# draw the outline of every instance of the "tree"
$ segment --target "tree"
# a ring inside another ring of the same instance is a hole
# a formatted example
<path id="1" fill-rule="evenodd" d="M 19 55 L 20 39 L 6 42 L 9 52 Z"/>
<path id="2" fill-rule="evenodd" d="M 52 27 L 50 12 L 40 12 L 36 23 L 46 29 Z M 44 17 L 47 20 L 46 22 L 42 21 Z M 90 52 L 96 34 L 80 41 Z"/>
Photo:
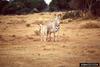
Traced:
<path id="1" fill-rule="evenodd" d="M 41 11 L 47 6 L 45 2 L 43 1 L 45 0 L 11 0 L 7 5 L 2 8 L 1 12 L 4 14 L 25 14 L 33 12 L 31 11 L 35 12 L 33 11 L 35 7 L 38 11 Z"/>
<path id="2" fill-rule="evenodd" d="M 71 0 L 69 3 L 70 7 L 73 9 L 88 10 L 91 5 L 95 2 L 97 1 L 95 0 Z"/>
<path id="3" fill-rule="evenodd" d="M 66 10 L 67 9 L 68 11 L 69 7 L 68 2 L 71 0 L 52 0 L 52 1 L 49 6 L 50 6 L 50 10 Z"/>
<path id="4" fill-rule="evenodd" d="M 1 12 L 2 10 L 9 2 L 5 0 L 0 0 L 0 13 L 3 13 Z"/>

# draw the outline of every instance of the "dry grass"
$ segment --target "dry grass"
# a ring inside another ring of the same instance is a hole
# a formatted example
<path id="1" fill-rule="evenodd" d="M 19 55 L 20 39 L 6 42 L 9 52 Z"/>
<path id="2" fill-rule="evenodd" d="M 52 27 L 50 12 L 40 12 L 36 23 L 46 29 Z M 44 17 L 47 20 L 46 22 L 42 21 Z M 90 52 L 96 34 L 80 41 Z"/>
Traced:
<path id="1" fill-rule="evenodd" d="M 36 30 L 34 31 L 35 35 L 39 36 L 40 35 L 40 31 L 38 30 Z"/>
<path id="2" fill-rule="evenodd" d="M 55 42 L 51 41 L 47 42 L 41 42 L 39 34 L 39 28 L 38 23 L 42 23 L 42 21 L 48 20 L 52 18 L 53 18 L 55 13 L 47 13 L 41 14 L 37 13 L 37 14 L 24 15 L 18 16 L 0 16 L 0 21 L 4 23 L 0 23 L 0 67 L 79 67 L 79 63 L 81 62 L 85 62 L 87 63 L 89 62 L 100 63 L 100 28 L 90 29 L 82 29 L 78 27 L 80 26 L 89 25 L 86 27 L 94 25 L 97 27 L 96 25 L 100 24 L 99 23 L 97 20 L 93 21 L 87 20 L 83 21 L 85 20 L 68 20 L 66 19 L 64 20 L 65 24 L 61 24 L 61 26 L 60 31 L 56 34 L 58 34 L 56 38 L 57 41 Z M 1 28 L 6 28 L 6 30 L 5 30 Z M 20 22 L 21 20 L 25 20 L 24 21 Z M 12 24 L 7 24 L 10 22 Z M 92 24 L 90 23 L 91 21 L 92 23 Z M 30 25 L 31 23 L 31 27 Z M 11 21 L 12 20 L 14 21 Z"/>
<path id="3" fill-rule="evenodd" d="M 69 19 L 62 20 L 61 23 L 62 24 L 67 24 L 73 21 L 73 19 L 67 18 Z"/>
<path id="4" fill-rule="evenodd" d="M 85 22 L 87 23 L 82 23 L 80 26 L 80 28 L 100 28 L 100 24 L 99 23 L 91 22 Z"/>
<path id="5" fill-rule="evenodd" d="M 67 11 L 63 17 L 63 19 L 71 18 L 76 19 L 74 18 L 79 18 L 80 16 L 80 12 L 78 11 Z"/>

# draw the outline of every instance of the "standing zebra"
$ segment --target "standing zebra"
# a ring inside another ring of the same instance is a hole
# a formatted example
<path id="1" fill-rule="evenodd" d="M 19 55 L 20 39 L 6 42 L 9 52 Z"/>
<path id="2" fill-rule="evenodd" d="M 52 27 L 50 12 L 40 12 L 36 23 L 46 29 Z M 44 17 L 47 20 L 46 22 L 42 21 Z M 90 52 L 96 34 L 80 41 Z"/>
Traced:
<path id="1" fill-rule="evenodd" d="M 43 24 L 40 24 L 40 29 L 41 41 L 47 41 L 47 40 L 49 37 L 51 41 L 51 35 L 53 32 L 53 39 L 55 42 L 55 34 L 58 30 L 59 32 L 60 26 L 61 14 L 60 14 L 58 15 L 57 15 L 55 19 L 54 20 L 54 21 L 41 25 Z"/>

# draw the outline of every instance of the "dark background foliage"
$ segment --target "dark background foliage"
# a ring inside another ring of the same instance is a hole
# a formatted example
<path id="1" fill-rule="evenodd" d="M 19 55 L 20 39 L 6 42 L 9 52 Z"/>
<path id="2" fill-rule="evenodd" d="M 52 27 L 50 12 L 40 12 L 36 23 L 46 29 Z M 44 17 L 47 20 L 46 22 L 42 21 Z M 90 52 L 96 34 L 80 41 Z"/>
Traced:
<path id="1" fill-rule="evenodd" d="M 37 12 L 46 11 L 45 9 L 47 8 L 47 5 L 44 0 L 12 0 L 8 1 L 4 0 L 0 0 L 0 14 L 25 14 Z M 52 0 L 52 1 L 49 6 L 49 10 L 47 11 L 62 11 L 77 10 L 81 10 L 83 12 L 89 12 L 93 15 L 98 16 L 100 16 L 100 0 Z"/>

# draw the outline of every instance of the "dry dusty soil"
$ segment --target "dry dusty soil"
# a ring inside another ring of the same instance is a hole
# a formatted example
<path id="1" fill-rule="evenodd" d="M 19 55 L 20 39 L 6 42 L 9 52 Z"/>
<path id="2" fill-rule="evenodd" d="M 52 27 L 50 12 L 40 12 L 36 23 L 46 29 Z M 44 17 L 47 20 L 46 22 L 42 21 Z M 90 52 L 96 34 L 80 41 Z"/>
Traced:
<path id="1" fill-rule="evenodd" d="M 0 67 L 79 67 L 80 63 L 100 63 L 100 28 L 81 28 L 82 24 L 90 22 L 100 24 L 100 20 L 72 20 L 68 21 L 67 19 L 63 20 L 62 19 L 63 23 L 61 23 L 61 27 L 59 32 L 57 32 L 56 41 L 56 42 L 51 41 L 45 42 L 41 42 L 40 40 L 40 36 L 38 35 L 36 35 L 36 31 L 39 27 L 38 24 L 43 23 L 45 23 L 45 21 L 48 21 L 55 17 L 54 16 L 55 13 L 37 13 L 35 14 L 24 15 L 20 15 L 8 16 L 10 15 L 2 16 L 1 14 L 0 19 Z"/>

